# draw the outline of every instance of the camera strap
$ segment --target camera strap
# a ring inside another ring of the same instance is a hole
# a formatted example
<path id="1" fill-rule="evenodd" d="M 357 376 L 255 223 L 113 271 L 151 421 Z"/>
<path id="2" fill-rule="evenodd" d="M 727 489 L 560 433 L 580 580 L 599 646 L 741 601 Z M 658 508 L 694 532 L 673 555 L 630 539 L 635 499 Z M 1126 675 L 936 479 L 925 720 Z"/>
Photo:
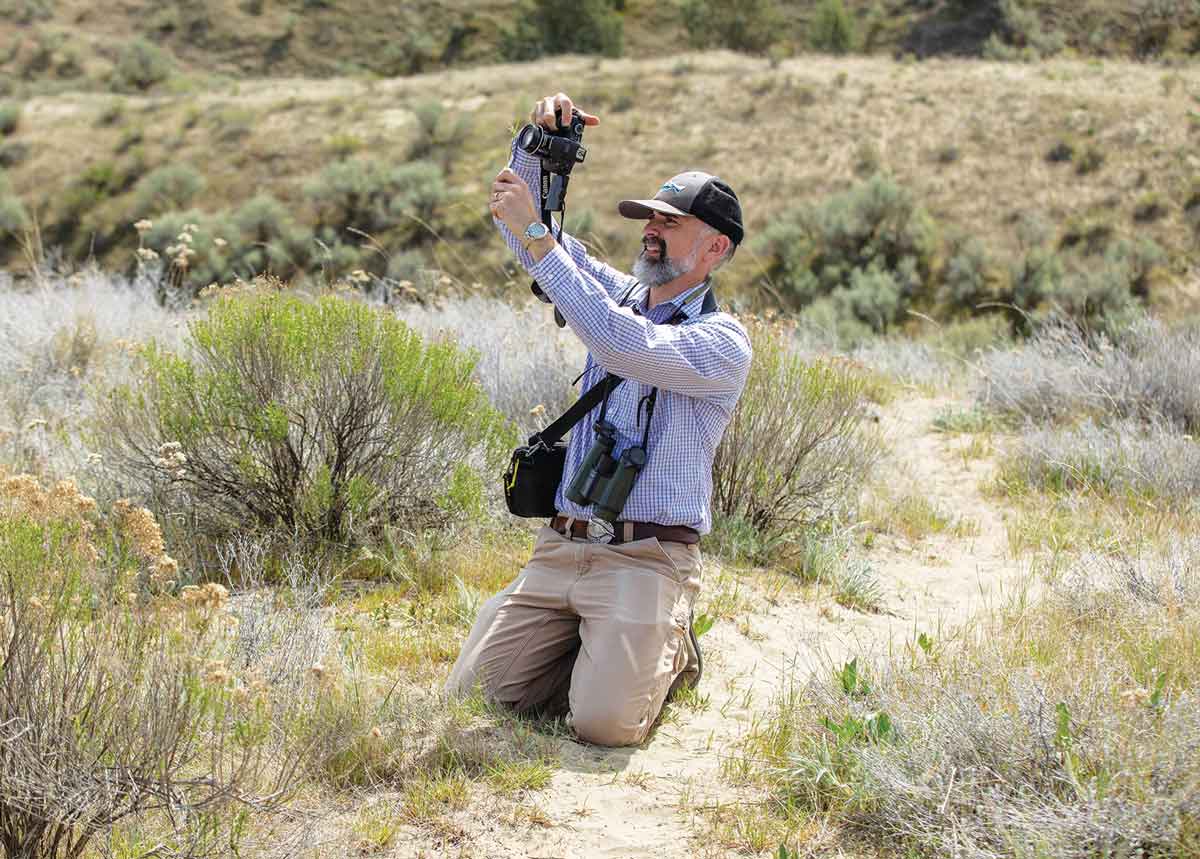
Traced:
<path id="1" fill-rule="evenodd" d="M 625 380 L 621 377 L 611 373 L 587 391 L 562 415 L 543 430 L 530 438 L 531 445 L 539 442 L 547 447 L 552 447 L 599 403 L 602 409 L 599 419 L 603 420 L 607 410 L 608 400 L 613 390 Z M 648 442 L 649 427 L 657 397 L 658 389 L 654 387 L 647 399 L 646 422 L 642 444 L 643 450 Z M 709 287 L 702 303 L 701 314 L 716 312 L 718 308 L 713 291 Z M 681 307 L 666 324 L 678 325 L 687 318 Z M 622 305 L 636 287 L 636 282 L 621 299 Z"/>

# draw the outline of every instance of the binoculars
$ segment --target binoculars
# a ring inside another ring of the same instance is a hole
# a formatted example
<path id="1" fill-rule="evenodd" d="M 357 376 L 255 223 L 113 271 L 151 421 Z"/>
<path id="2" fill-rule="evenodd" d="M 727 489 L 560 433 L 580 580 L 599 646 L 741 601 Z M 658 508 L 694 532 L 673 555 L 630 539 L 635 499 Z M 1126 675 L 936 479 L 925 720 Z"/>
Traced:
<path id="1" fill-rule="evenodd" d="M 616 428 L 605 420 L 594 424 L 596 439 L 567 488 L 566 496 L 570 501 L 581 506 L 593 505 L 595 517 L 611 523 L 619 518 L 638 475 L 646 464 L 646 453 L 643 447 L 635 445 L 625 449 L 617 459 L 612 456 L 616 443 Z"/>

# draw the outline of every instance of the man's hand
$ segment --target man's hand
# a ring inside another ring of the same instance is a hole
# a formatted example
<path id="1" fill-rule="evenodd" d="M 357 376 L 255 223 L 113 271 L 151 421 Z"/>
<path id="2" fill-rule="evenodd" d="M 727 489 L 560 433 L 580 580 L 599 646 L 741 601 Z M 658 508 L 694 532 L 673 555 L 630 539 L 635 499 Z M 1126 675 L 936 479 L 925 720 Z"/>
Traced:
<path id="1" fill-rule="evenodd" d="M 561 92 L 556 95 L 543 98 L 536 103 L 530 115 L 530 121 L 534 124 L 543 126 L 553 131 L 561 127 L 557 124 L 556 113 L 556 108 L 563 118 L 569 120 L 573 109 L 578 111 L 586 126 L 596 126 L 600 121 L 598 117 L 584 112 L 575 106 L 569 96 Z"/>
<path id="2" fill-rule="evenodd" d="M 497 176 L 492 186 L 489 209 L 494 217 L 504 223 L 512 233 L 521 238 L 525 230 L 531 223 L 540 219 L 539 211 L 529 187 L 522 178 L 506 166 Z"/>
<path id="3" fill-rule="evenodd" d="M 492 185 L 488 208 L 495 219 L 500 221 L 515 235 L 522 240 L 525 229 L 532 223 L 540 219 L 540 213 L 532 192 L 526 182 L 512 170 L 507 167 L 500 171 Z M 530 121 L 551 130 L 558 130 L 555 113 L 556 109 L 565 117 L 569 117 L 573 109 L 578 111 L 586 125 L 593 126 L 599 124 L 599 118 L 578 110 L 566 94 L 559 93 L 539 100 L 531 112 Z M 539 246 L 528 248 L 537 259 L 554 245 L 552 240 L 546 239 L 534 244 Z"/>

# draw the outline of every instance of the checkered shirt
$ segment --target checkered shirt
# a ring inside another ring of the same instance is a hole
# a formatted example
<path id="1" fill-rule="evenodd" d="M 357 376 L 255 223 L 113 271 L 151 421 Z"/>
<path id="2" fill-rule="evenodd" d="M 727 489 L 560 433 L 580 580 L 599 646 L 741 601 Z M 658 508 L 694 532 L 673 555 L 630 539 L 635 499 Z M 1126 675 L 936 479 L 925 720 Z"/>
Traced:
<path id="1" fill-rule="evenodd" d="M 747 379 L 752 353 L 746 330 L 731 316 L 722 312 L 700 314 L 707 283 L 647 310 L 649 290 L 630 276 L 590 256 L 581 242 L 564 232 L 557 247 L 535 264 L 516 235 L 495 221 L 510 248 L 556 306 L 589 351 L 582 378 L 582 394 L 611 372 L 626 379 L 609 397 L 606 418 L 618 431 L 614 458 L 631 445 L 640 444 L 645 427 L 644 400 L 656 386 L 659 390 L 647 445 L 647 462 L 624 507 L 622 520 L 689 526 L 704 534 L 711 530 L 712 467 L 715 451 Z M 561 513 L 581 519 L 591 518 L 592 507 L 579 507 L 565 497 L 565 490 L 595 440 L 594 426 L 600 411 L 599 405 L 571 431 L 562 483 L 555 501 Z M 540 162 L 514 145 L 510 167 L 528 183 L 537 201 L 540 178 Z M 681 308 L 685 319 L 678 325 L 666 324 Z"/>

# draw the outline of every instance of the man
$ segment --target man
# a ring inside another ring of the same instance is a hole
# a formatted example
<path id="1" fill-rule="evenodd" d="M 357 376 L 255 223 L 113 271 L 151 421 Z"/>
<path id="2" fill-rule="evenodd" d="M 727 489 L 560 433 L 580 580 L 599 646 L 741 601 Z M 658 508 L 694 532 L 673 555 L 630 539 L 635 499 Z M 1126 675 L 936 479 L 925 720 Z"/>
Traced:
<path id="1" fill-rule="evenodd" d="M 647 221 L 632 278 L 588 256 L 582 244 L 564 232 L 557 240 L 541 228 L 534 192 L 540 181 L 540 162 L 514 145 L 512 160 L 493 183 L 489 208 L 505 240 L 590 351 L 583 376 L 585 391 L 611 373 L 626 380 L 572 431 L 556 505 L 560 513 L 539 533 L 531 559 L 513 583 L 483 606 L 446 685 L 449 694 L 464 694 L 479 685 L 487 697 L 522 711 L 543 710 L 569 688 L 570 721 L 580 739 L 614 747 L 644 741 L 674 680 L 688 667 L 688 627 L 701 576 L 700 536 L 710 530 L 713 456 L 745 383 L 752 350 L 743 326 L 711 304 L 703 314 L 710 274 L 731 256 L 743 237 L 741 206 L 729 186 L 706 173 L 686 172 L 665 183 L 653 200 L 625 200 L 618 207 L 623 216 Z M 567 488 L 597 436 L 593 428 L 601 408 L 618 436 L 613 456 L 644 440 L 647 459 L 617 522 L 610 528 L 567 497 Z M 574 104 L 564 93 L 538 101 L 531 120 L 550 129 L 558 128 L 555 111 L 570 118 Z M 598 125 L 599 118 L 579 111 L 587 125 Z M 658 390 L 652 414 L 647 404 L 654 388 Z"/>

